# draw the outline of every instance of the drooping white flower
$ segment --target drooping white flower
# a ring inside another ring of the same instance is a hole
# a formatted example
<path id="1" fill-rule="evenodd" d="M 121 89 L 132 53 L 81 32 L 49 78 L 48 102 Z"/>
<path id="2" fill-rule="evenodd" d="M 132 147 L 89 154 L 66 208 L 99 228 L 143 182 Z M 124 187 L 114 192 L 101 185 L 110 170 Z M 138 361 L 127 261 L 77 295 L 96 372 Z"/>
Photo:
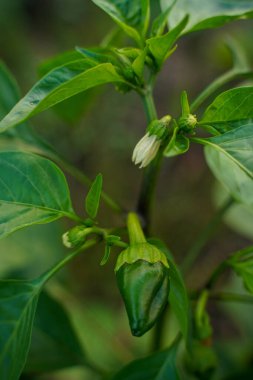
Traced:
<path id="1" fill-rule="evenodd" d="M 151 135 L 148 133 L 144 135 L 144 136 L 137 144 L 134 149 L 132 157 L 132 161 L 137 165 L 141 164 L 139 165 L 140 168 L 146 167 L 155 157 L 159 149 L 161 142 L 160 138 L 158 140 L 156 135 Z"/>
<path id="2" fill-rule="evenodd" d="M 151 161 L 155 158 L 162 142 L 166 138 L 168 131 L 168 126 L 171 120 L 171 116 L 167 115 L 159 120 L 155 120 L 151 122 L 147 129 L 147 132 L 137 144 L 134 149 L 132 157 L 132 161 L 141 168 L 148 166 Z"/>

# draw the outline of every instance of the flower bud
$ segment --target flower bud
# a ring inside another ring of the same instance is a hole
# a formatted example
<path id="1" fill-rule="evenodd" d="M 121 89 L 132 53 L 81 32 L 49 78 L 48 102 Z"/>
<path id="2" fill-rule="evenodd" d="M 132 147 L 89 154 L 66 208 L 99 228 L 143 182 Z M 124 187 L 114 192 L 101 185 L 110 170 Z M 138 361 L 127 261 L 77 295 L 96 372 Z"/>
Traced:
<path id="1" fill-rule="evenodd" d="M 121 253 L 118 258 L 115 269 L 116 276 L 119 289 L 124 301 L 129 320 L 131 331 L 134 336 L 141 336 L 153 326 L 165 307 L 168 301 L 169 289 L 169 266 L 165 255 L 157 248 L 147 242 L 140 226 L 138 218 L 135 214 L 130 213 L 128 217 L 128 228 L 130 240 L 130 246 Z"/>
<path id="2" fill-rule="evenodd" d="M 179 128 L 185 132 L 189 132 L 193 131 L 196 126 L 197 122 L 197 119 L 195 115 L 189 114 L 186 116 L 184 116 L 180 117 L 179 122 Z"/>
<path id="3" fill-rule="evenodd" d="M 68 248 L 73 248 L 77 247 L 81 245 L 85 242 L 87 226 L 79 225 L 74 227 L 62 235 L 62 241 L 64 245 Z"/>

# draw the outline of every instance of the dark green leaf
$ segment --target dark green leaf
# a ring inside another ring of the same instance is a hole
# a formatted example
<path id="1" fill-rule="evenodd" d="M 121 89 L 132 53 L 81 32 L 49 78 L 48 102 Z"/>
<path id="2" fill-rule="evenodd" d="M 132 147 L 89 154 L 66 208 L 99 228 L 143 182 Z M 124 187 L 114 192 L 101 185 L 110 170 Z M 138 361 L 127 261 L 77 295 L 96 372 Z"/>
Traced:
<path id="1" fill-rule="evenodd" d="M 179 36 L 184 29 L 187 24 L 188 20 L 188 18 L 186 15 L 177 26 L 164 35 L 156 37 L 149 38 L 146 42 L 148 47 L 151 53 L 155 59 L 159 68 L 160 68 L 163 63 L 171 53 L 173 51 L 172 49 Z"/>
<path id="2" fill-rule="evenodd" d="M 164 156 L 168 157 L 172 157 L 186 153 L 189 149 L 189 139 L 186 137 L 180 134 L 178 134 L 178 128 L 175 128 L 173 134 L 169 143 L 163 152 Z"/>
<path id="3" fill-rule="evenodd" d="M 176 359 L 177 351 L 180 340 L 176 339 L 172 345 L 167 349 L 163 351 L 154 354 L 142 359 L 136 360 L 132 362 L 122 369 L 113 379 L 114 380 L 174 380 L 179 380 L 179 377 L 176 366 Z"/>
<path id="4" fill-rule="evenodd" d="M 0 96 L 0 118 L 4 117 L 18 100 L 19 100 L 20 95 L 18 86 L 15 80 L 11 74 L 8 69 L 2 61 L 0 61 L 0 89 L 1 87 Z"/>
<path id="5" fill-rule="evenodd" d="M 0 166 L 1 164 L 0 179 L 1 184 L 0 191 L 0 237 L 4 237 L 14 231 L 32 224 L 45 223 L 56 219 L 65 215 L 73 214 L 73 211 L 70 199 L 69 190 L 65 178 L 63 174 L 54 163 L 44 158 L 29 153 L 15 152 L 0 152 Z"/>
<path id="6" fill-rule="evenodd" d="M 82 57 L 81 53 L 77 50 L 70 50 L 72 51 L 68 51 L 59 54 L 42 62 L 39 66 L 38 69 L 39 76 L 42 77 L 49 73 L 52 70 L 60 66 L 63 66 L 71 62 L 73 62 L 81 59 Z"/>
<path id="7" fill-rule="evenodd" d="M 61 304 L 43 291 L 39 299 L 35 317 L 30 350 L 28 356 L 24 372 L 29 373 L 43 373 L 52 371 L 77 365 L 82 365 L 85 363 L 85 359 L 83 351 L 77 338 L 67 314 Z"/>
<path id="8" fill-rule="evenodd" d="M 169 15 L 168 21 L 170 27 L 174 27 L 187 13 L 190 17 L 186 32 L 203 29 L 214 28 L 222 25 L 236 19 L 253 17 L 253 5 L 252 0 L 181 0 L 177 0 L 177 1 Z M 173 4 L 174 0 L 160 0 L 161 6 L 163 10 Z"/>
<path id="9" fill-rule="evenodd" d="M 226 124 L 228 124 L 228 128 L 240 126 L 248 120 L 253 118 L 253 87 L 241 87 L 239 88 L 235 88 L 224 92 L 217 97 L 207 109 L 204 114 L 201 120 L 200 119 L 200 124 L 208 124 L 213 126 L 222 131 L 222 128 L 226 128 Z"/>
<path id="10" fill-rule="evenodd" d="M 174 312 L 177 318 L 183 335 L 186 341 L 188 340 L 189 326 L 189 301 L 186 288 L 181 274 L 176 265 L 170 252 L 163 242 L 157 239 L 149 239 L 150 243 L 155 245 L 165 254 L 168 260 L 170 267 L 170 288 L 169 301 Z"/>
<path id="11" fill-rule="evenodd" d="M 98 174 L 96 178 L 92 184 L 88 193 L 85 200 L 85 207 L 86 211 L 90 218 L 95 218 L 97 214 L 100 201 L 100 198 L 102 189 L 102 185 L 103 179 L 101 174 Z"/>
<path id="12" fill-rule="evenodd" d="M 25 97 L 21 99 L 9 113 L 0 123 L 0 131 L 4 131 L 9 128 L 21 123 L 34 115 L 39 113 L 68 98 L 95 86 L 111 82 L 123 82 L 124 80 L 117 73 L 114 67 L 110 63 L 106 63 L 94 66 L 94 64 L 89 60 L 84 59 L 75 61 L 59 67 L 51 71 L 38 82 L 28 93 Z"/>
<path id="13" fill-rule="evenodd" d="M 24 366 L 29 348 L 31 336 L 34 317 L 36 309 L 37 303 L 41 288 L 39 283 L 33 282 L 9 280 L 3 281 L 0 281 L 0 345 L 1 349 L 0 356 L 0 378 L 4 380 L 18 380 Z"/>
<path id="14" fill-rule="evenodd" d="M 113 55 L 113 51 L 108 48 L 105 48 L 99 47 L 91 49 L 87 49 L 80 47 L 76 47 L 77 52 L 78 52 L 83 56 L 86 58 L 94 60 L 97 64 L 102 63 L 111 63 L 115 66 L 119 66 L 121 64 L 114 53 Z"/>
<path id="15" fill-rule="evenodd" d="M 195 140 L 205 145 L 205 154 L 208 165 L 216 177 L 228 190 L 237 200 L 248 205 L 253 205 L 253 124 L 248 124 L 228 132 L 222 135 L 206 139 L 197 139 Z"/>
<path id="16" fill-rule="evenodd" d="M 149 21 L 149 0 L 131 0 L 133 1 L 125 0 L 91 0 L 109 15 L 126 33 L 138 43 L 141 44 L 141 36 L 145 36 L 148 27 Z"/>

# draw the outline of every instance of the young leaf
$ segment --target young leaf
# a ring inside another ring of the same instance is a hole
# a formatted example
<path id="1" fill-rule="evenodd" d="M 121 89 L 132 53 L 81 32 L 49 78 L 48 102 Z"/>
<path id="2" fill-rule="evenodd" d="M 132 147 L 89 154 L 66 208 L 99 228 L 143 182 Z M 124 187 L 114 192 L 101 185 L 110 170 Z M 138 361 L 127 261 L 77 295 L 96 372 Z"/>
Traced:
<path id="1" fill-rule="evenodd" d="M 161 12 L 153 22 L 152 24 L 151 33 L 152 36 L 158 36 L 162 35 L 167 24 L 167 20 L 170 12 L 174 5 L 176 1 L 177 0 L 174 0 L 172 4 L 168 6 L 165 10 Z"/>
<path id="2" fill-rule="evenodd" d="M 211 0 L 178 0 L 169 14 L 168 22 L 170 27 L 177 25 L 184 15 L 188 14 L 190 16 L 189 23 L 185 32 L 191 32 L 196 30 L 213 28 L 221 26 L 231 21 L 242 18 L 243 19 L 253 17 L 253 5 L 252 0 Z M 163 11 L 173 4 L 174 0 L 159 0 Z"/>
<path id="3" fill-rule="evenodd" d="M 182 19 L 177 26 L 164 35 L 156 37 L 149 38 L 146 42 L 148 47 L 151 53 L 155 59 L 159 69 L 163 63 L 167 58 L 170 54 L 173 47 L 179 36 L 184 29 L 187 24 L 188 20 L 188 16 L 187 16 Z"/>
<path id="4" fill-rule="evenodd" d="M 149 0 L 131 0 L 133 1 L 125 0 L 92 0 L 95 4 L 107 13 L 125 32 L 139 44 L 141 44 L 141 36 L 145 36 L 147 29 L 149 21 Z"/>
<path id="5" fill-rule="evenodd" d="M 186 341 L 188 340 L 189 328 L 189 316 L 190 314 L 189 309 L 189 301 L 186 288 L 182 276 L 177 267 L 170 252 L 163 242 L 157 239 L 149 239 L 150 243 L 156 246 L 165 254 L 168 260 L 170 267 L 170 286 L 169 301 L 172 308 L 177 318 L 183 335 Z"/>
<path id="6" fill-rule="evenodd" d="M 248 258 L 247 257 L 241 261 L 240 260 L 236 261 L 232 260 L 229 263 L 233 268 L 238 275 L 242 278 L 246 289 L 252 294 L 253 294 L 253 258 L 252 256 Z"/>
<path id="7" fill-rule="evenodd" d="M 0 164 L 1 168 L 0 175 L 0 180 L 1 184 L 0 191 L 0 238 L 1 238 L 19 229 L 33 224 L 46 223 L 59 218 L 65 215 L 73 214 L 69 191 L 64 175 L 56 165 L 47 159 L 29 153 L 15 152 L 0 152 Z"/>
<path id="8" fill-rule="evenodd" d="M 158 352 L 145 358 L 133 361 L 125 367 L 117 374 L 113 378 L 113 380 L 163 380 L 167 379 L 172 380 L 179 380 L 178 372 L 176 366 L 176 357 L 180 339 L 177 338 L 169 348 L 163 351 Z"/>
<path id="9" fill-rule="evenodd" d="M 253 118 L 253 87 L 239 87 L 224 92 L 218 96 L 206 110 L 199 124 L 208 124 L 214 126 L 218 130 L 222 131 L 227 124 L 230 129 L 234 127 L 240 126 L 248 120 Z"/>
<path id="10" fill-rule="evenodd" d="M 38 82 L 34 86 L 27 94 L 24 98 L 22 98 L 0 123 L 0 133 L 23 122 L 32 116 L 45 110 L 64 100 L 88 89 L 102 84 L 116 82 L 124 82 L 124 79 L 118 75 L 114 67 L 111 63 L 107 63 L 96 65 L 90 60 L 83 59 L 81 60 L 75 61 L 59 67 L 51 71 Z"/>
<path id="11" fill-rule="evenodd" d="M 214 175 L 229 191 L 237 200 L 248 205 L 253 205 L 253 162 L 252 158 L 253 154 L 253 124 L 247 124 L 221 135 L 206 139 L 195 139 L 195 141 L 205 145 L 205 154 L 207 162 Z"/>
<path id="12" fill-rule="evenodd" d="M 42 292 L 39 299 L 36 312 L 32 334 L 31 344 L 24 372 L 27 373 L 43 373 L 78 365 L 82 365 L 85 364 L 85 357 L 82 348 L 74 331 L 68 316 L 61 304 L 53 298 L 47 292 Z"/>
<path id="13" fill-rule="evenodd" d="M 189 138 L 186 137 L 182 135 L 178 134 L 178 127 L 174 129 L 173 134 L 169 143 L 162 154 L 166 157 L 172 157 L 186 153 L 189 149 Z"/>
<path id="14" fill-rule="evenodd" d="M 96 178 L 92 184 L 88 193 L 85 200 L 85 209 L 90 218 L 94 219 L 96 217 L 98 210 L 102 188 L 102 184 L 103 180 L 101 173 Z"/>
<path id="15" fill-rule="evenodd" d="M 0 356 L 0 378 L 8 380 L 18 380 L 24 366 L 29 348 L 31 336 L 34 317 L 41 288 L 40 284 L 35 282 L 8 280 L 2 280 L 0 283 L 0 345 L 1 349 Z"/>

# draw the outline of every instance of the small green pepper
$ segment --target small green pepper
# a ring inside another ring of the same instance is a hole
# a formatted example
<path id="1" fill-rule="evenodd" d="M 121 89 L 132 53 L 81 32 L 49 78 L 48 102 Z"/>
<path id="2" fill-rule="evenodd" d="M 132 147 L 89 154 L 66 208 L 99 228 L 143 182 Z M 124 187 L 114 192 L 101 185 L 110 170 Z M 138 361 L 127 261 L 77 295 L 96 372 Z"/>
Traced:
<path id="1" fill-rule="evenodd" d="M 137 215 L 133 213 L 129 213 L 127 222 L 130 241 L 130 246 L 121 253 L 118 258 L 115 269 L 118 286 L 124 301 L 129 320 L 131 331 L 134 336 L 141 336 L 153 326 L 164 309 L 168 301 L 170 283 L 169 278 L 169 266 L 165 255 L 157 248 L 147 242 L 140 225 Z"/>

